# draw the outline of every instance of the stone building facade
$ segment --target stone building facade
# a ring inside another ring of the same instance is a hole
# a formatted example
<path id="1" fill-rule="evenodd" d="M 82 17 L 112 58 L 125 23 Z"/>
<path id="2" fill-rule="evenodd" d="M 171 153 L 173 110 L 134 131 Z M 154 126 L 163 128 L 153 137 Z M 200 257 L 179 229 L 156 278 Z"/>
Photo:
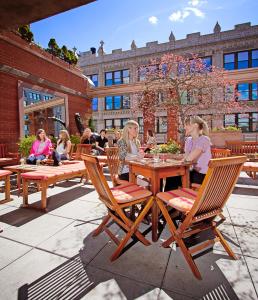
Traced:
<path id="1" fill-rule="evenodd" d="M 258 100 L 258 25 L 253 26 L 249 23 L 237 24 L 234 29 L 226 31 L 221 31 L 221 26 L 217 23 L 214 28 L 213 33 L 204 35 L 199 32 L 188 34 L 185 39 L 177 40 L 172 32 L 169 37 L 169 41 L 161 44 L 157 41 L 147 42 L 145 47 L 137 48 L 135 41 L 132 41 L 131 50 L 114 49 L 111 54 L 106 54 L 104 48 L 104 42 L 102 41 L 97 53 L 94 48 L 89 51 L 80 53 L 79 66 L 83 69 L 83 73 L 91 78 L 95 84 L 96 88 L 92 90 L 92 98 L 93 118 L 95 125 L 95 129 L 98 131 L 103 128 L 122 128 L 126 121 L 131 118 L 137 120 L 140 124 L 140 130 L 143 134 L 143 119 L 142 112 L 133 113 L 130 104 L 130 99 L 140 83 L 142 78 L 139 72 L 139 68 L 149 63 L 151 59 L 157 58 L 166 53 L 171 52 L 175 54 L 184 55 L 191 53 L 197 54 L 209 64 L 222 68 L 228 69 L 230 78 L 236 80 L 241 100 L 246 101 L 251 101 L 255 104 L 244 115 L 240 108 L 230 115 L 218 115 L 213 111 L 200 111 L 200 113 L 207 121 L 210 127 L 220 127 L 234 124 L 240 127 L 246 132 L 258 132 L 258 110 L 257 106 Z M 171 120 L 167 121 L 167 111 L 161 110 L 156 113 L 155 120 L 155 129 L 158 142 L 165 142 L 168 134 L 167 130 L 173 130 L 173 123 L 171 127 Z M 174 125 L 178 122 L 174 119 Z M 170 125 L 168 129 L 168 122 Z"/>

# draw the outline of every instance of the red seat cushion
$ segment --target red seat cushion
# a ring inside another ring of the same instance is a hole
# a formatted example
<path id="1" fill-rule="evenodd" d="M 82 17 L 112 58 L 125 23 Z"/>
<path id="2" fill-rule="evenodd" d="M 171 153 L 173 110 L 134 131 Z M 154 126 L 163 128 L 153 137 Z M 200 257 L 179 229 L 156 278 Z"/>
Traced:
<path id="1" fill-rule="evenodd" d="M 22 178 L 34 180 L 44 180 L 55 177 L 56 175 L 57 177 L 57 175 L 49 173 L 33 172 L 29 172 L 21 174 Z"/>
<path id="2" fill-rule="evenodd" d="M 128 184 L 123 184 L 119 186 L 112 188 L 111 191 L 115 199 L 118 203 L 124 203 L 133 201 L 148 197 L 152 195 L 152 193 L 142 187 L 135 184 L 130 183 Z"/>
<path id="3" fill-rule="evenodd" d="M 185 188 L 181 188 L 183 189 L 179 189 L 165 192 L 158 193 L 156 196 L 168 205 L 182 212 L 186 213 L 190 211 L 192 207 L 197 196 L 197 192 L 191 189 Z"/>
<path id="4" fill-rule="evenodd" d="M 4 177 L 5 176 L 10 175 L 13 173 L 11 171 L 5 170 L 0 170 L 0 177 Z"/>

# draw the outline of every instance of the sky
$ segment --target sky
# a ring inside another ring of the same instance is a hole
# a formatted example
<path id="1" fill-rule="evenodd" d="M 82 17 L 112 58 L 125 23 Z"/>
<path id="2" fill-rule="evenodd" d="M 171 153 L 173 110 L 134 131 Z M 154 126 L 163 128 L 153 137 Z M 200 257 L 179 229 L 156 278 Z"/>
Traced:
<path id="1" fill-rule="evenodd" d="M 78 52 L 88 51 L 90 47 L 94 47 L 98 49 L 100 40 L 104 40 L 104 49 L 106 53 L 111 53 L 113 49 L 117 49 L 122 48 L 124 51 L 130 49 L 131 41 L 135 40 L 137 47 L 141 47 L 145 46 L 146 42 L 157 41 L 160 43 L 167 42 L 171 31 L 173 31 L 176 39 L 184 39 L 188 33 L 199 32 L 202 34 L 212 33 L 217 20 L 223 31 L 233 29 L 235 24 L 249 22 L 253 25 L 258 25 L 258 0 L 99 0 L 94 2 L 31 24 L 31 29 L 34 34 L 34 41 L 45 48 L 46 48 L 50 38 L 55 38 L 59 46 L 65 45 L 70 49 L 75 46 Z"/>

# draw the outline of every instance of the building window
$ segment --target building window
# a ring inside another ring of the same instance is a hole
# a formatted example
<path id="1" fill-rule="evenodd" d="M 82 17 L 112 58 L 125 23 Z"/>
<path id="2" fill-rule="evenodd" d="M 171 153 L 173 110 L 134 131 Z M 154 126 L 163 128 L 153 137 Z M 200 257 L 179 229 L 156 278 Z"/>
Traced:
<path id="1" fill-rule="evenodd" d="M 111 119 L 106 119 L 105 122 L 105 128 L 108 129 L 112 129 L 113 127 L 113 120 Z"/>
<path id="2" fill-rule="evenodd" d="M 142 117 L 138 117 L 139 131 L 139 133 L 144 133 L 144 125 L 143 118 Z"/>
<path id="3" fill-rule="evenodd" d="M 256 112 L 252 112 L 254 113 L 235 114 L 224 115 L 224 125 L 225 127 L 230 126 L 236 126 L 239 128 L 241 128 L 242 132 L 257 132 L 258 130 L 258 113 Z"/>
<path id="4" fill-rule="evenodd" d="M 250 130 L 250 125 L 249 114 L 247 113 L 245 114 L 238 114 L 237 119 L 238 117 L 237 123 L 237 127 L 240 128 L 241 128 L 242 132 L 249 132 Z"/>
<path id="5" fill-rule="evenodd" d="M 254 101 L 258 100 L 258 83 L 239 83 L 237 86 L 238 96 L 238 100 L 243 101 Z"/>
<path id="6" fill-rule="evenodd" d="M 224 54 L 224 68 L 227 70 L 242 69 L 256 67 L 258 66 L 258 50 L 251 50 L 247 51 L 243 51 L 232 53 Z"/>
<path id="7" fill-rule="evenodd" d="M 98 74 L 95 74 L 87 76 L 91 79 L 95 86 L 96 87 L 98 87 Z"/>
<path id="8" fill-rule="evenodd" d="M 156 117 L 155 120 L 155 132 L 158 133 L 166 133 L 167 131 L 167 117 L 165 116 L 161 117 Z"/>
<path id="9" fill-rule="evenodd" d="M 93 98 L 92 101 L 92 110 L 94 111 L 98 111 L 98 98 Z"/>
<path id="10" fill-rule="evenodd" d="M 122 84 L 128 84 L 129 82 L 129 70 L 118 70 L 120 71 L 106 72 L 105 75 L 105 85 L 108 86 Z"/>
<path id="11" fill-rule="evenodd" d="M 105 109 L 108 110 L 112 110 L 113 108 L 113 97 L 112 96 L 109 96 L 105 97 Z"/>
<path id="12" fill-rule="evenodd" d="M 237 89 L 239 94 L 238 99 L 239 100 L 249 100 L 249 84 L 247 83 L 240 83 L 242 84 L 238 84 Z"/>
<path id="13" fill-rule="evenodd" d="M 212 69 L 212 56 L 209 56 L 201 58 L 205 66 L 205 69 L 208 69 L 206 70 L 211 71 Z"/>
<path id="14" fill-rule="evenodd" d="M 130 99 L 129 95 L 123 95 L 121 96 L 109 96 L 105 97 L 105 109 L 108 110 L 114 110 L 125 109 L 129 109 L 130 107 Z"/>
<path id="15" fill-rule="evenodd" d="M 129 119 L 127 118 L 124 118 L 120 119 L 106 119 L 105 122 L 105 128 L 108 129 L 120 129 L 124 128 L 125 125 Z"/>
<path id="16" fill-rule="evenodd" d="M 49 95 L 45 95 L 43 96 L 44 100 L 49 100 L 53 98 L 54 97 Z"/>
<path id="17" fill-rule="evenodd" d="M 252 50 L 251 57 L 251 66 L 254 67 L 258 67 L 258 50 Z"/>

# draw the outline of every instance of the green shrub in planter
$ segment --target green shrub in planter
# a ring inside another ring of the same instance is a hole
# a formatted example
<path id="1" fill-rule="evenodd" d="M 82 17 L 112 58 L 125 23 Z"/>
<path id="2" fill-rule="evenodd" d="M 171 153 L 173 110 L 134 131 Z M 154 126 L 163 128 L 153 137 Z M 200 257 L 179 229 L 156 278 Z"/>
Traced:
<path id="1" fill-rule="evenodd" d="M 75 147 L 76 149 L 76 145 L 79 144 L 80 144 L 80 136 L 74 135 L 70 135 L 70 137 L 71 143 L 75 145 Z"/>
<path id="2" fill-rule="evenodd" d="M 152 149 L 151 149 L 150 153 L 154 154 L 161 153 L 165 153 L 176 154 L 180 153 L 180 145 L 174 141 L 172 140 L 171 140 L 166 144 L 164 144 L 158 145 Z"/>
<path id="3" fill-rule="evenodd" d="M 30 150 L 34 141 L 36 140 L 36 136 L 34 135 L 30 136 L 22 138 L 21 139 L 19 145 L 18 143 L 19 148 L 19 152 L 20 152 L 22 157 L 28 157 L 30 153 Z"/>

